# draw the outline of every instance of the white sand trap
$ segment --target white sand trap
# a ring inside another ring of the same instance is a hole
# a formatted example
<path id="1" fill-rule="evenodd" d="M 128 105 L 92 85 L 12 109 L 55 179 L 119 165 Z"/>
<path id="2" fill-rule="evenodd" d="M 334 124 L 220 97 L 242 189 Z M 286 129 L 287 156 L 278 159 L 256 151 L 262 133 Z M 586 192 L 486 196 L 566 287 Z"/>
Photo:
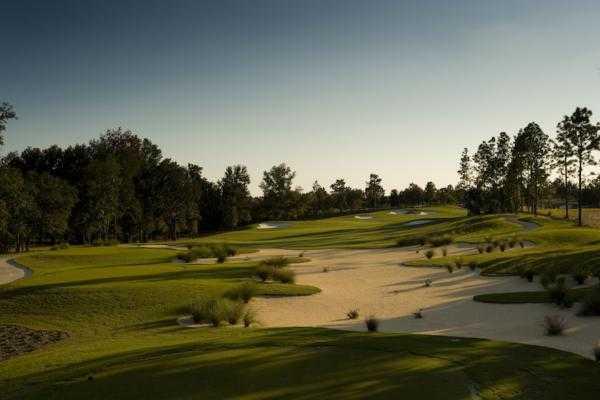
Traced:
<path id="1" fill-rule="evenodd" d="M 407 222 L 402 225 L 406 226 L 417 226 L 433 222 L 433 220 L 423 219 L 419 219 L 421 220 L 415 220 Z"/>
<path id="2" fill-rule="evenodd" d="M 28 268 L 21 265 L 15 261 L 11 260 L 6 257 L 0 257 L 0 284 L 7 284 L 16 280 L 32 276 L 32 271 Z"/>
<path id="3" fill-rule="evenodd" d="M 121 247 L 129 247 L 138 248 L 157 249 L 161 249 L 176 250 L 181 251 L 181 250 L 185 251 L 189 249 L 185 246 L 173 245 L 163 244 L 159 244 L 147 243 L 145 244 L 122 244 L 118 246 Z"/>
<path id="4" fill-rule="evenodd" d="M 444 269 L 420 267 L 401 267 L 400 262 L 423 258 L 414 252 L 416 247 L 405 248 L 366 250 L 309 250 L 304 253 L 311 262 L 291 265 L 297 273 L 297 283 L 318 286 L 322 292 L 309 296 L 270 298 L 255 298 L 251 302 L 264 326 L 320 326 L 347 330 L 364 331 L 364 317 L 373 314 L 381 320 L 380 330 L 384 332 L 403 332 L 492 339 L 551 347 L 592 357 L 592 348 L 600 339 L 600 317 L 576 317 L 577 305 L 570 309 L 565 310 L 549 304 L 489 304 L 472 301 L 472 297 L 478 294 L 498 292 L 541 290 L 541 285 L 516 277 L 484 277 L 465 268 L 450 274 Z M 545 315 L 564 315 L 568 320 L 568 328 L 563 336 L 552 337 L 544 335 L 542 323 Z M 356 320 L 348 320 L 345 313 L 357 307 L 361 316 Z M 450 254 L 474 250 L 448 246 Z M 415 319 L 411 313 L 423 308 L 423 319 Z M 429 288 L 424 285 L 426 278 L 434 281 Z"/>
<path id="5" fill-rule="evenodd" d="M 372 219 L 374 217 L 370 216 L 356 215 L 355 214 L 354 218 L 364 220 Z"/>
<path id="6" fill-rule="evenodd" d="M 284 222 L 271 221 L 271 222 L 258 223 L 257 229 L 275 229 L 288 227 L 291 224 L 288 222 Z"/>
<path id="7" fill-rule="evenodd" d="M 398 210 L 393 210 L 388 213 L 391 215 L 403 215 L 408 213 L 408 210 L 402 209 L 396 209 Z"/>
<path id="8" fill-rule="evenodd" d="M 428 213 L 423 211 L 419 212 L 419 215 L 428 215 Z"/>

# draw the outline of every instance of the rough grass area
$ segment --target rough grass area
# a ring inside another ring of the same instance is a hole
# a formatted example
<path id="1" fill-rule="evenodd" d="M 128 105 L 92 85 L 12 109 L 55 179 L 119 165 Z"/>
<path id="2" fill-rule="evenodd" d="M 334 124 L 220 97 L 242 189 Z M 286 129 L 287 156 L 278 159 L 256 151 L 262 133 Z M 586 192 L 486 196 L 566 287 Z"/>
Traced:
<path id="1" fill-rule="evenodd" d="M 68 334 L 64 332 L 56 331 L 35 330 L 20 326 L 14 325 L 0 325 L 0 362 L 8 359 L 14 357 L 34 351 L 45 346 L 67 338 Z"/>

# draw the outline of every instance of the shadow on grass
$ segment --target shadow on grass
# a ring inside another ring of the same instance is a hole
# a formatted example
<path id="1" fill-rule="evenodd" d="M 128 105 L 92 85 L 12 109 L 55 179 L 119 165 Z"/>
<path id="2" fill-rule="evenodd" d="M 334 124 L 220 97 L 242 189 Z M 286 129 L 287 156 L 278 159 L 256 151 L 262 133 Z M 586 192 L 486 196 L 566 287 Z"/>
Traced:
<path id="1" fill-rule="evenodd" d="M 184 343 L 170 344 L 156 341 L 125 350 L 118 348 L 106 349 L 103 354 L 23 376 L 24 384 L 9 393 L 9 398 L 85 399 L 130 399 L 139 398 L 170 399 L 191 398 L 214 399 L 246 397 L 256 399 L 288 398 L 311 399 L 315 398 L 336 399 L 469 399 L 475 389 L 489 398 L 566 399 L 595 399 L 600 386 L 600 369 L 590 361 L 570 354 L 528 346 L 482 340 L 395 334 L 369 334 L 309 328 L 297 328 L 241 331 L 208 328 L 198 332 L 183 334 Z"/>

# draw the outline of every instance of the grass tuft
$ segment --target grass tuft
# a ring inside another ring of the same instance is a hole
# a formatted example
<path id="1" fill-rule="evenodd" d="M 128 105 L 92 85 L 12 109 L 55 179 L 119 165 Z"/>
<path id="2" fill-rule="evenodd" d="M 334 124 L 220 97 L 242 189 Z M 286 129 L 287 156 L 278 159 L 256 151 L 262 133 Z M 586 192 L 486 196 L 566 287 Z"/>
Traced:
<path id="1" fill-rule="evenodd" d="M 365 323 L 366 327 L 369 332 L 377 332 L 379 327 L 380 322 L 375 316 L 371 315 L 365 319 Z"/>
<path id="2" fill-rule="evenodd" d="M 557 315 L 547 315 L 544 319 L 544 327 L 546 335 L 555 336 L 562 335 L 566 327 L 566 320 L 564 317 Z"/>

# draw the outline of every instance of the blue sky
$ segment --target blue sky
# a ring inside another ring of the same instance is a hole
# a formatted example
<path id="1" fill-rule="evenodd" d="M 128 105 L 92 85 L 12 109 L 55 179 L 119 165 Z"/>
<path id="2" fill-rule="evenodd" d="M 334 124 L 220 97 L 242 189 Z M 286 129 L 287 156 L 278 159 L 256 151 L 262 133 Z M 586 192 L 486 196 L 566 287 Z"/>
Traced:
<path id="1" fill-rule="evenodd" d="M 251 172 L 255 194 L 263 170 L 285 161 L 297 171 L 296 184 L 308 189 L 316 178 L 325 185 L 342 176 L 353 186 L 363 186 L 370 172 L 379 173 L 387 190 L 432 180 L 441 185 L 456 182 L 456 165 L 462 146 L 475 147 L 481 140 L 502 131 L 513 133 L 530 121 L 536 121 L 551 135 L 559 118 L 581 104 L 600 112 L 600 3 L 593 1 L 288 1 L 17 1 L 0 0 L 0 31 L 4 45 L 0 61 L 0 100 L 12 102 L 21 118 L 10 125 L 3 151 L 85 142 L 111 127 L 124 126 L 160 145 L 167 157 L 202 165 L 208 178 L 219 178 L 228 164 L 243 163 Z"/>

